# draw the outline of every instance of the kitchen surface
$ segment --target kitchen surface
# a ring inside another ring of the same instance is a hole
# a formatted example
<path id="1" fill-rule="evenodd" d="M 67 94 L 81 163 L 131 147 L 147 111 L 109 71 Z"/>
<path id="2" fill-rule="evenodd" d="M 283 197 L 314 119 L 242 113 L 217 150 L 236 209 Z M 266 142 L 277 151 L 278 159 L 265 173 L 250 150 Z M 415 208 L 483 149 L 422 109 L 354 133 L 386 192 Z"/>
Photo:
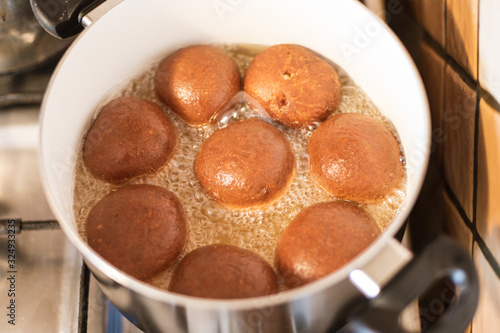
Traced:
<path id="1" fill-rule="evenodd" d="M 447 234 L 459 242 L 473 258 L 480 280 L 479 304 L 473 320 L 466 332 L 484 333 L 500 332 L 500 69 L 498 63 L 500 48 L 498 41 L 500 4 L 494 0 L 387 0 L 385 4 L 381 1 L 365 0 L 365 4 L 371 8 L 393 28 L 408 49 L 420 72 L 428 95 L 432 118 L 433 140 L 431 160 L 426 182 L 411 216 L 404 243 L 418 252 L 435 234 Z M 28 46 L 47 38 L 50 45 L 58 45 L 35 27 L 34 18 L 21 5 L 15 15 L 23 15 L 24 27 L 15 34 L 11 33 L 15 26 L 4 13 L 9 13 L 10 1 L 0 0 L 0 67 L 0 310 L 0 332 L 141 332 L 117 311 L 102 292 L 77 251 L 59 228 L 45 198 L 38 169 L 37 147 L 39 139 L 38 120 L 41 96 L 66 45 L 48 47 L 54 52 L 44 58 L 28 59 L 22 69 L 9 54 L 16 53 L 29 58 Z M 437 317 L 443 312 L 436 308 L 436 296 L 421 300 L 420 318 Z M 404 326 L 414 332 L 419 331 L 417 303 L 413 304 L 403 317 Z M 37 46 L 37 55 L 48 51 Z M 8 237 L 9 230 L 16 230 L 14 237 Z"/>

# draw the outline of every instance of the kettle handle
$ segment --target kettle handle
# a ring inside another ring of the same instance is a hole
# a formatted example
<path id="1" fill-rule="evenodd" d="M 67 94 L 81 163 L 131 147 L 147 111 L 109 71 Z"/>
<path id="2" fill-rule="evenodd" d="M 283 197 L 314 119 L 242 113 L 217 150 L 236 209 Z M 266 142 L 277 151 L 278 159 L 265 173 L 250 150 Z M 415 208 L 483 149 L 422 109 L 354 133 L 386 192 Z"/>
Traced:
<path id="1" fill-rule="evenodd" d="M 84 15 L 105 1 L 106 0 L 30 0 L 31 6 L 35 16 L 44 29 L 52 35 L 61 39 L 68 38 L 77 34 L 83 30 L 81 20 Z"/>
<path id="2" fill-rule="evenodd" d="M 405 332 L 400 326 L 399 316 L 403 309 L 435 282 L 440 281 L 445 277 L 452 281 L 445 292 L 454 296 L 445 296 L 447 300 L 454 299 L 441 317 L 426 318 L 427 322 L 422 322 L 422 332 L 430 333 L 447 332 L 463 332 L 471 321 L 478 303 L 479 286 L 477 274 L 470 255 L 459 245 L 455 241 L 442 236 L 435 239 L 410 261 L 381 291 L 377 296 L 369 301 L 359 310 L 349 318 L 349 323 L 338 332 L 344 333 L 353 332 L 382 332 L 386 333 Z"/>

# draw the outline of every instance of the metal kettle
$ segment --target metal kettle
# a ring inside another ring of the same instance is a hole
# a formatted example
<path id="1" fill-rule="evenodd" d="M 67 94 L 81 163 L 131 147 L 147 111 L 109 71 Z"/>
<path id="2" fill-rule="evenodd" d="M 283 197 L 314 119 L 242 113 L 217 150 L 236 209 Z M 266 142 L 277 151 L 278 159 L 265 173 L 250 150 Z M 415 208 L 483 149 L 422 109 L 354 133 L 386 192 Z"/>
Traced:
<path id="1" fill-rule="evenodd" d="M 58 55 L 70 44 L 72 40 L 61 40 L 52 36 L 41 27 L 34 15 L 29 0 L 0 0 L 0 76 L 10 75 L 29 70 L 46 61 Z"/>

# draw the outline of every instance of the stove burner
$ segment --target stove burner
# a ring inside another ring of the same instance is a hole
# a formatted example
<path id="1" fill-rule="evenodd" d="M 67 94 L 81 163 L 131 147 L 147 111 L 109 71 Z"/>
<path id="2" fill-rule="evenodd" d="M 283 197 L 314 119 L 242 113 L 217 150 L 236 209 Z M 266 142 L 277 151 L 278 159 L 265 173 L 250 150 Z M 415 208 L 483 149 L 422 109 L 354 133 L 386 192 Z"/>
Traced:
<path id="1" fill-rule="evenodd" d="M 36 105 L 41 103 L 45 89 L 52 73 L 60 58 L 60 55 L 52 59 L 29 70 L 18 72 L 0 74 L 0 112 L 4 109 L 12 106 L 29 105 Z"/>

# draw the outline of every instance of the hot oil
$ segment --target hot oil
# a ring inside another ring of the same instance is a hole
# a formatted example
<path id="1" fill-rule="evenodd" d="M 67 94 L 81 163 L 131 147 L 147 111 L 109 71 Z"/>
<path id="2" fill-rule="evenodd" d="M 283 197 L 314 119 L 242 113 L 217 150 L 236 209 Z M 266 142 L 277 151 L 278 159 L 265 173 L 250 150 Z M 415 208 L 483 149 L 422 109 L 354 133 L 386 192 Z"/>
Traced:
<path id="1" fill-rule="evenodd" d="M 288 224 L 302 208 L 321 202 L 335 200 L 314 184 L 309 172 L 309 161 L 307 153 L 307 142 L 311 133 L 309 129 L 297 130 L 273 123 L 289 140 L 297 158 L 297 173 L 287 193 L 278 201 L 268 206 L 255 210 L 234 210 L 226 209 L 206 196 L 193 173 L 193 161 L 201 143 L 217 129 L 229 122 L 256 116 L 262 113 L 253 111 L 243 102 L 241 94 L 235 98 L 230 111 L 219 121 L 218 125 L 202 127 L 191 127 L 170 111 L 165 110 L 171 117 L 177 130 L 178 144 L 171 161 L 157 175 L 137 178 L 127 184 L 147 183 L 162 186 L 176 194 L 184 205 L 189 224 L 189 239 L 183 254 L 202 246 L 216 243 L 233 245 L 253 251 L 260 255 L 274 267 L 275 250 L 279 237 Z M 85 167 L 80 153 L 76 166 L 74 196 L 74 210 L 79 232 L 82 238 L 86 239 L 85 222 L 90 209 L 104 196 L 116 187 L 94 178 Z M 343 92 L 342 102 L 336 113 L 358 112 L 382 119 L 396 136 L 392 123 L 383 117 L 377 108 L 364 93 L 343 70 L 335 66 L 342 80 Z M 382 232 L 386 229 L 396 215 L 405 195 L 406 175 L 399 186 L 383 200 L 375 204 L 361 205 L 374 217 Z M 124 86 L 113 98 L 120 96 L 136 96 L 151 100 L 161 105 L 154 93 L 154 76 L 158 63 L 155 63 Z M 220 45 L 238 64 L 242 78 L 252 58 L 265 47 L 250 45 Z M 158 287 L 167 289 L 173 267 L 162 275 L 149 282 Z"/>

